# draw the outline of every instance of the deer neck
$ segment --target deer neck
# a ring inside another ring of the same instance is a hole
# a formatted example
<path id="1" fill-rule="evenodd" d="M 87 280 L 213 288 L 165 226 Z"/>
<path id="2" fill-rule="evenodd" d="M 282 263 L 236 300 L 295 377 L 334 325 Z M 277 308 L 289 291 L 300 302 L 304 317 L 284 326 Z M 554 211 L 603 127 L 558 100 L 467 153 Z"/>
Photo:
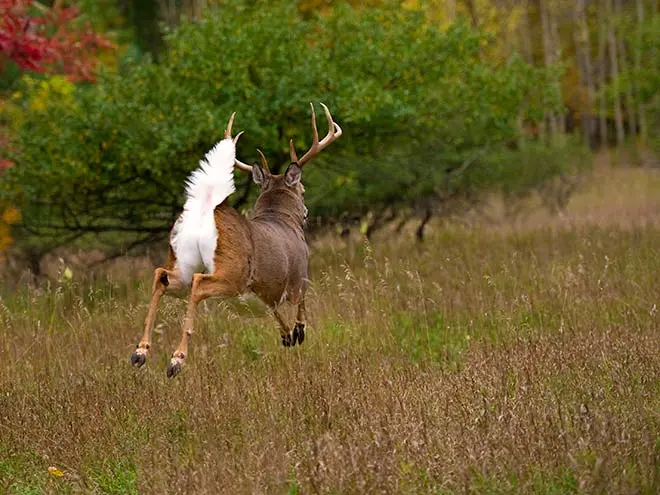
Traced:
<path id="1" fill-rule="evenodd" d="M 281 192 L 274 194 L 270 194 L 267 192 L 260 196 L 257 200 L 252 218 L 253 220 L 276 221 L 286 225 L 296 230 L 302 231 L 305 218 L 305 208 L 302 199 L 292 194 L 285 194 Z"/>

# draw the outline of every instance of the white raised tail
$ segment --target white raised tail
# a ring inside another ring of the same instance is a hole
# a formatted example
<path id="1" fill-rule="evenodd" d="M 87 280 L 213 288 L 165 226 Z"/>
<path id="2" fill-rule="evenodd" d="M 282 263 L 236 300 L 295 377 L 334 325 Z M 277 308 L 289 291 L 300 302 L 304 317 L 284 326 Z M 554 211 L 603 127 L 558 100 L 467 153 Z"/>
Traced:
<path id="1" fill-rule="evenodd" d="M 214 273 L 214 257 L 218 234 L 214 218 L 214 209 L 235 191 L 233 172 L 235 157 L 235 143 L 230 139 L 222 139 L 200 161 L 200 166 L 189 175 L 186 185 L 186 199 L 183 212 L 175 224 L 170 237 L 170 244 L 176 256 L 178 269 L 183 282 L 190 284 L 194 273 L 201 272 Z"/>

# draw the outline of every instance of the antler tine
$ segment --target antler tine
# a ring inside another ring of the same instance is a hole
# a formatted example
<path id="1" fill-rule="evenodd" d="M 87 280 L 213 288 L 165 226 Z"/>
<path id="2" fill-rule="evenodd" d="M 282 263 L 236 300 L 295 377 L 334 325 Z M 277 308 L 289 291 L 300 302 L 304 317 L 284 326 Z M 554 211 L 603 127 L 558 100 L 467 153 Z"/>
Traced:
<path id="1" fill-rule="evenodd" d="M 296 153 L 293 141 L 293 139 L 290 139 L 290 153 L 291 163 L 298 162 L 298 160 L 297 153 Z"/>
<path id="2" fill-rule="evenodd" d="M 240 131 L 233 139 L 233 144 L 236 145 L 240 137 L 244 132 L 245 131 Z"/>
<path id="3" fill-rule="evenodd" d="M 231 134 L 234 118 L 237 112 L 233 112 L 231 116 L 225 131 L 224 135 L 225 139 L 232 139 L 234 145 L 235 147 L 240 137 L 244 131 L 239 132 L 236 136 L 232 138 Z M 235 158 L 234 163 L 235 167 L 250 173 L 252 172 L 252 166 L 246 164 Z"/>
<path id="4" fill-rule="evenodd" d="M 320 103 L 324 110 L 328 123 L 329 127 L 332 132 L 332 137 L 331 142 L 338 138 L 342 135 L 343 131 L 340 126 L 333 121 L 331 114 L 327 106 L 321 102 Z M 324 140 L 328 138 L 328 136 L 325 137 Z"/>
<path id="5" fill-rule="evenodd" d="M 232 112 L 230 119 L 226 128 L 225 131 L 224 137 L 227 139 L 231 139 L 231 134 L 234 118 L 236 114 L 236 112 Z"/>
<path id="6" fill-rule="evenodd" d="M 260 149 L 257 148 L 257 151 L 261 158 L 262 167 L 268 172 L 270 173 L 270 171 L 266 158 Z"/>
<path id="7" fill-rule="evenodd" d="M 343 132 L 339 125 L 334 122 L 330 112 L 326 105 L 321 103 L 327 119 L 329 128 L 327 135 L 319 142 L 314 106 L 311 102 L 310 104 L 312 111 L 312 119 L 313 141 L 312 145 L 309 149 L 298 162 L 301 167 L 335 140 L 341 136 Z M 290 149 L 292 160 L 295 155 L 295 151 L 292 140 L 290 143 Z"/>

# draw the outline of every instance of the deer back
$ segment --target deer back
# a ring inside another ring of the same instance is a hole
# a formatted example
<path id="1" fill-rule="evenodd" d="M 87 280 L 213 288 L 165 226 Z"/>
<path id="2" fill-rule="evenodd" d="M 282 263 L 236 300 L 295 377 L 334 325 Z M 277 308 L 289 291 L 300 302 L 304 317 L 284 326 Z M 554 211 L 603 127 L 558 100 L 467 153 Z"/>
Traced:
<path id="1" fill-rule="evenodd" d="M 250 287 L 266 304 L 276 304 L 286 299 L 296 303 L 306 284 L 309 252 L 303 230 L 305 210 L 301 195 L 283 188 L 274 188 L 261 194 L 256 203 L 254 213 L 248 222 L 253 242 L 253 279 Z"/>

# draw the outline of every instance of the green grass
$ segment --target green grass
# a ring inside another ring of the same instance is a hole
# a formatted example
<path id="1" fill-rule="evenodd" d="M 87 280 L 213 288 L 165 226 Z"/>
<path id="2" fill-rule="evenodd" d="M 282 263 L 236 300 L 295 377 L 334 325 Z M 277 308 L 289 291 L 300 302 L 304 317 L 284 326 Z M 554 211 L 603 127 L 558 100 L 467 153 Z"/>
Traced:
<path id="1" fill-rule="evenodd" d="M 423 247 L 401 238 L 362 246 L 351 264 L 346 249 L 327 243 L 314 249 L 308 309 L 311 317 L 304 345 L 291 349 L 282 349 L 276 324 L 255 301 L 201 304 L 186 366 L 176 380 L 165 379 L 165 367 L 178 341 L 185 302 L 164 299 L 159 309 L 159 325 L 146 367 L 135 371 L 128 358 L 139 339 L 148 301 L 150 274 L 145 271 L 129 276 L 114 268 L 103 280 L 90 284 L 74 271 L 74 281 L 3 293 L 0 302 L 0 493 L 8 493 L 476 493 L 657 493 L 660 487 L 660 337 L 658 321 L 660 301 L 660 228 L 648 219 L 638 224 L 606 223 L 509 227 L 445 227 L 432 233 Z M 61 478 L 48 473 L 51 465 L 65 472 Z"/>

